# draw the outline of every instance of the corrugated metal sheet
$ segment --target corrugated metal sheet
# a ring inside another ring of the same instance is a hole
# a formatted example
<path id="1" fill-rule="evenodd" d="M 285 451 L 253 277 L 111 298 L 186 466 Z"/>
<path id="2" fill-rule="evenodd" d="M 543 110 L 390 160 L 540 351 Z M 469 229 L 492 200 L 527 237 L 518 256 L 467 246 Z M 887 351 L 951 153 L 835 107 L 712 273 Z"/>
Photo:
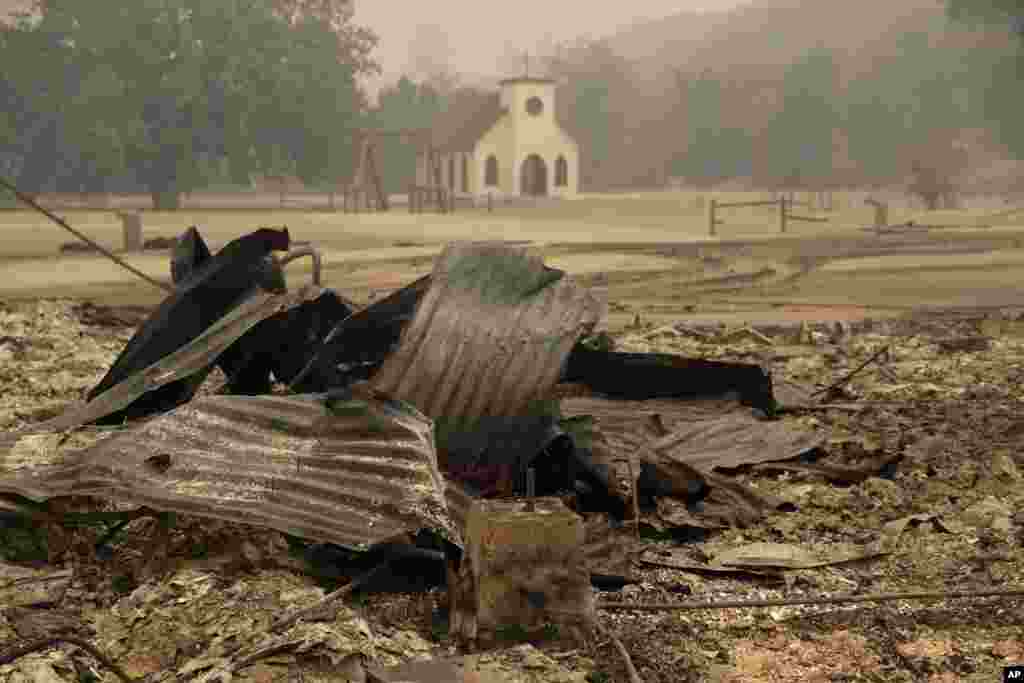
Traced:
<path id="1" fill-rule="evenodd" d="M 498 243 L 467 243 L 448 246 L 436 262 L 430 284 L 397 348 L 370 381 L 381 392 L 412 403 L 430 417 L 469 422 L 484 416 L 517 415 L 533 402 L 545 398 L 560 376 L 563 364 L 576 340 L 595 325 L 603 313 L 603 305 L 559 271 L 547 268 L 535 250 Z"/>
<path id="2" fill-rule="evenodd" d="M 639 435 L 646 434 L 650 439 L 649 446 L 673 460 L 707 473 L 717 467 L 727 467 L 790 459 L 823 443 L 822 433 L 800 428 L 787 420 L 769 421 L 757 419 L 750 410 L 728 401 L 689 402 L 665 400 L 627 401 L 593 398 L 574 398 L 562 400 L 562 410 L 566 416 L 593 415 L 601 432 L 614 444 L 635 443 Z M 659 438 L 654 437 L 647 425 L 656 414 L 669 433 Z"/>
<path id="3" fill-rule="evenodd" d="M 105 391 L 90 402 L 73 404 L 61 414 L 51 420 L 0 436 L 0 459 L 23 435 L 51 433 L 79 427 L 127 406 L 142 394 L 174 381 L 206 370 L 222 352 L 262 320 L 315 299 L 324 291 L 319 287 L 308 285 L 293 292 L 277 294 L 260 291 L 255 292 L 230 312 L 191 342 Z"/>
<path id="4" fill-rule="evenodd" d="M 93 429 L 76 432 L 62 445 L 58 434 L 25 435 L 8 454 L 0 455 L 0 492 L 19 494 L 37 500 L 72 494 L 101 496 L 120 502 L 268 527 L 309 539 L 354 546 L 373 543 L 406 531 L 426 527 L 437 529 L 461 545 L 461 526 L 450 517 L 445 495 L 455 499 L 464 518 L 469 497 L 460 496 L 457 486 L 445 483 L 437 465 L 431 421 L 407 404 L 375 399 L 344 401 L 327 405 L 314 395 L 291 396 L 209 396 L 136 426 L 116 431 Z"/>
<path id="5" fill-rule="evenodd" d="M 445 482 L 445 498 L 448 509 L 449 516 L 463 538 L 469 513 L 475 499 L 467 493 L 463 487 L 458 483 L 446 477 Z"/>

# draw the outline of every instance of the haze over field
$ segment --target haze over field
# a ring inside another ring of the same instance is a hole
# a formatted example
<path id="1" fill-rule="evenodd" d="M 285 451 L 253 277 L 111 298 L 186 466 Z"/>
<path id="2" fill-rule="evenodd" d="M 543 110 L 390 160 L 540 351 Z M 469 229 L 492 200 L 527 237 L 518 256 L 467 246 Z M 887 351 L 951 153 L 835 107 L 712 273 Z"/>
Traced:
<path id="1" fill-rule="evenodd" d="M 4 30 L 4 63 L 32 66 L 10 70 L 0 79 L 7 112 L 0 124 L 0 163 L 26 190 L 62 192 L 145 192 L 163 206 L 174 206 L 183 191 L 252 189 L 265 177 L 290 177 L 319 189 L 350 182 L 357 169 L 353 132 L 366 127 L 433 130 L 440 141 L 446 121 L 468 121 L 467 113 L 484 112 L 499 79 L 525 73 L 558 81 L 552 108 L 560 125 L 579 145 L 578 177 L 581 192 L 631 191 L 676 185 L 757 189 L 908 188 L 930 205 L 953 200 L 953 192 L 1024 192 L 1024 136 L 1019 133 L 1021 22 L 1006 21 L 1017 11 L 1011 0 L 689 0 L 649 0 L 604 4 L 579 0 L 502 2 L 355 0 L 349 17 L 344 0 L 271 0 L 242 7 L 227 0 L 102 3 L 60 1 L 44 4 L 48 22 Z M 403 193 L 415 169 L 415 146 L 393 137 L 377 147 L 382 193 Z M 30 0 L 0 0 L 0 12 L 30 5 Z"/>
<path id="2" fill-rule="evenodd" d="M 544 45 L 547 39 L 570 40 L 582 35 L 598 38 L 612 35 L 631 25 L 689 12 L 724 10 L 744 3 L 734 0 L 639 0 L 629 3 L 598 3 L 591 0 L 521 0 L 515 3 L 491 2 L 470 3 L 463 0 L 442 0 L 430 3 L 410 3 L 405 0 L 357 0 L 355 20 L 375 30 L 382 37 L 376 53 L 385 73 L 380 81 L 394 81 L 410 64 L 410 48 L 415 45 L 418 30 L 424 25 L 442 27 L 447 35 L 452 67 L 460 73 L 483 77 L 503 72 L 501 59 L 506 52 L 532 51 Z"/>

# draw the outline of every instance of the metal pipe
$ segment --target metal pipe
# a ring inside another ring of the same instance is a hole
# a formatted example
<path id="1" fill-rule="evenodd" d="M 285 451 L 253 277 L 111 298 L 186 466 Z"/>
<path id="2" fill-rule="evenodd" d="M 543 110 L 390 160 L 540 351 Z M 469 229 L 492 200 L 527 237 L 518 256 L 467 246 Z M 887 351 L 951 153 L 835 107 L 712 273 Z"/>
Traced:
<path id="1" fill-rule="evenodd" d="M 282 268 L 292 261 L 305 256 L 311 257 L 313 264 L 312 280 L 314 285 L 321 286 L 322 260 L 320 253 L 309 245 L 303 245 L 289 251 L 286 255 L 280 258 L 279 263 Z"/>
<path id="2" fill-rule="evenodd" d="M 104 247 L 70 226 L 61 218 L 38 204 L 30 197 L 19 191 L 15 186 L 0 176 L 0 184 L 12 192 L 19 200 L 40 212 L 56 223 L 99 251 L 119 265 L 151 284 L 169 293 L 175 291 L 173 286 L 154 279 L 134 267 Z"/>

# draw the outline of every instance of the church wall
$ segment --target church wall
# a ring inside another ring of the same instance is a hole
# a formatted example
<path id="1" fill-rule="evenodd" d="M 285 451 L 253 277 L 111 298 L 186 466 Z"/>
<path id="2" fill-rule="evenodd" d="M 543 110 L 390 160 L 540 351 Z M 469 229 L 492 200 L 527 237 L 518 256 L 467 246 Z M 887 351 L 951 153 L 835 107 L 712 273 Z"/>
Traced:
<path id="1" fill-rule="evenodd" d="M 470 192 L 477 195 L 482 195 L 492 192 L 499 194 L 514 194 L 517 190 L 517 180 L 515 176 L 515 160 L 511 152 L 514 148 L 514 131 L 508 117 L 504 117 L 481 137 L 474 148 Z M 493 153 L 498 161 L 498 187 L 489 187 L 485 184 L 486 158 Z"/>
<path id="2" fill-rule="evenodd" d="M 528 82 L 504 83 L 501 92 L 502 102 L 510 111 L 479 139 L 471 153 L 440 154 L 442 184 L 446 187 L 453 187 L 457 193 L 462 193 L 462 157 L 466 156 L 469 176 L 468 193 L 482 197 L 490 192 L 499 195 L 519 195 L 522 191 L 520 185 L 522 164 L 532 153 L 542 157 L 545 166 L 547 195 L 557 197 L 572 197 L 578 195 L 579 181 L 579 152 L 577 144 L 557 123 L 554 98 L 555 88 L 554 83 Z M 492 153 L 498 160 L 498 184 L 492 187 L 486 186 L 486 160 Z M 416 183 L 421 184 L 433 184 L 435 180 L 427 167 L 425 155 L 417 159 Z M 566 159 L 568 177 L 566 186 L 555 186 L 556 162 L 560 155 Z M 534 115 L 527 112 L 527 102 L 533 97 L 540 98 L 542 105 L 541 114 Z M 454 159 L 455 179 L 450 177 L 449 159 Z"/>

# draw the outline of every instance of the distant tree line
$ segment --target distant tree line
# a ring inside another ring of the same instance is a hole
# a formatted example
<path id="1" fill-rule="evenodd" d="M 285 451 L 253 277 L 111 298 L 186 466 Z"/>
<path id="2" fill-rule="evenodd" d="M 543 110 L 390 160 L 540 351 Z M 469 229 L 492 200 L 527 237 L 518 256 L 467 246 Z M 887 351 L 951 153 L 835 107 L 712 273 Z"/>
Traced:
<path id="1" fill-rule="evenodd" d="M 218 185 L 248 185 L 253 175 L 296 175 L 309 185 L 327 185 L 353 172 L 353 127 L 416 128 L 430 127 L 459 89 L 457 75 L 438 72 L 418 82 L 407 76 L 380 92 L 377 105 L 371 108 L 356 79 L 379 71 L 371 56 L 377 37 L 353 22 L 349 3 L 341 0 L 175 0 L 106 3 L 83 0 L 36 0 L 34 11 L 0 26 L 0 171 L 28 191 L 148 191 L 159 208 L 175 207 L 181 193 Z M 1024 129 L 1017 122 L 1024 96 L 1019 84 L 1024 65 L 1024 13 L 1018 0 L 947 0 L 949 17 L 968 26 L 1002 27 L 1012 39 L 980 48 L 936 44 L 949 27 L 937 24 L 899 37 L 865 74 L 847 77 L 843 57 L 822 46 L 808 51 L 779 73 L 770 110 L 755 122 L 733 114 L 756 94 L 732 73 L 677 73 L 677 89 L 654 96 L 641 91 L 631 65 L 602 41 L 577 40 L 542 56 L 542 69 L 558 80 L 558 115 L 581 146 L 580 175 L 584 189 L 593 190 L 667 174 L 708 181 L 746 175 L 778 182 L 830 178 L 839 166 L 852 164 L 861 179 L 896 179 L 918 167 L 953 171 L 962 160 L 954 142 L 964 128 L 989 128 L 1016 158 L 1024 158 Z M 415 170 L 415 147 L 389 137 L 377 151 L 386 190 L 401 191 Z"/>
<path id="2" fill-rule="evenodd" d="M 973 51 L 950 46 L 934 47 L 934 34 L 924 31 L 901 36 L 892 55 L 880 55 L 872 72 L 841 81 L 842 68 L 831 50 L 821 47 L 810 50 L 783 71 L 777 88 L 774 111 L 759 132 L 764 138 L 760 155 L 755 137 L 750 131 L 722 126 L 723 114 L 722 84 L 718 76 L 708 71 L 691 78 L 679 77 L 685 103 L 681 112 L 684 143 L 672 161 L 672 174 L 697 179 L 717 179 L 755 174 L 778 182 L 827 180 L 835 172 L 840 139 L 845 142 L 845 154 L 861 179 L 890 180 L 907 174 L 915 164 L 948 166 L 957 164 L 954 142 L 961 129 L 989 127 L 991 112 L 982 102 L 1017 97 L 1016 93 L 990 94 L 989 75 L 1001 57 L 999 51 Z"/>
<path id="3" fill-rule="evenodd" d="M 977 75 L 977 101 L 988 124 L 1017 159 L 1024 159 L 1024 128 L 1020 124 L 1020 114 L 1024 109 L 1024 94 L 1020 86 L 1024 70 L 1024 5 L 1018 0 L 947 0 L 947 13 L 953 20 L 972 27 L 1002 28 L 1011 38 L 1008 45 L 975 51 L 972 59 Z"/>
<path id="4" fill-rule="evenodd" d="M 541 70 L 558 80 L 557 115 L 580 145 L 580 175 L 583 189 L 599 190 L 669 175 L 684 176 L 693 181 L 713 182 L 732 177 L 753 177 L 759 182 L 796 185 L 814 185 L 836 181 L 885 183 L 916 175 L 939 186 L 963 167 L 966 157 L 957 140 L 965 129 L 991 129 L 1012 154 L 1024 155 L 1024 128 L 1016 124 L 1024 93 L 1018 84 L 1024 69 L 1024 13 L 1017 0 L 949 0 L 950 16 L 956 20 L 1008 26 L 1021 40 L 1001 45 L 997 41 L 979 50 L 968 41 L 946 40 L 954 27 L 942 20 L 901 36 L 881 47 L 871 47 L 871 68 L 852 74 L 849 58 L 822 46 L 811 49 L 782 69 L 770 87 L 772 104 L 748 115 L 743 109 L 763 93 L 765 83 L 747 84 L 736 73 L 676 72 L 676 91 L 656 95 L 643 91 L 631 66 L 604 41 L 584 39 L 558 45 L 541 58 Z M 440 73 L 418 84 L 408 77 L 381 92 L 378 106 L 369 119 L 382 127 L 428 127 L 444 110 L 459 81 L 457 75 Z M 414 169 L 415 151 L 393 139 L 383 144 L 384 182 L 390 191 L 401 191 Z"/>
<path id="5" fill-rule="evenodd" d="M 454 85 L 440 84 L 431 80 L 417 84 L 409 76 L 402 76 L 395 85 L 383 88 L 379 91 L 377 106 L 368 114 L 368 127 L 388 130 L 429 128 L 433 125 L 436 116 L 445 110 Z M 405 192 L 415 172 L 417 148 L 411 141 L 396 137 L 381 137 L 375 159 L 379 165 L 379 173 L 386 193 Z"/>
<path id="6" fill-rule="evenodd" d="M 82 0 L 37 0 L 33 11 L 0 26 L 0 60 L 5 66 L 0 85 L 0 169 L 27 191 L 147 191 L 158 208 L 176 208 L 180 194 L 218 183 L 248 184 L 253 174 L 295 174 L 307 183 L 327 182 L 350 171 L 352 162 L 350 129 L 362 122 L 367 103 L 355 78 L 379 69 L 370 56 L 377 37 L 352 23 L 350 11 L 342 0 L 172 0 L 111 3 Z"/>

